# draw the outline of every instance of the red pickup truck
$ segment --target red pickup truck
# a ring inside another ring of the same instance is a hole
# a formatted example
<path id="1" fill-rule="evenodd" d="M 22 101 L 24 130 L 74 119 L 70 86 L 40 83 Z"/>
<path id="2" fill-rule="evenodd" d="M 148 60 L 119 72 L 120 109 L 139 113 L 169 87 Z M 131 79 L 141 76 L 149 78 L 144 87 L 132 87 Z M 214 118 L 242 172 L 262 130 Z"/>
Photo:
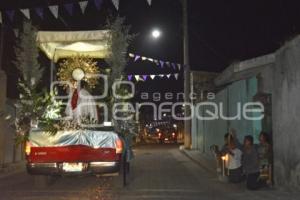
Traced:
<path id="1" fill-rule="evenodd" d="M 124 149 L 124 143 L 120 137 L 115 132 L 111 131 L 106 128 L 106 130 L 81 130 L 63 131 L 59 132 L 55 135 L 50 135 L 38 130 L 32 130 L 29 136 L 29 139 L 26 145 L 27 169 L 28 173 L 37 177 L 42 177 L 38 175 L 48 176 L 67 175 L 77 175 L 90 174 L 95 175 L 108 174 L 119 175 L 123 173 L 122 179 L 125 186 L 126 182 L 126 171 L 127 166 L 126 157 Z"/>

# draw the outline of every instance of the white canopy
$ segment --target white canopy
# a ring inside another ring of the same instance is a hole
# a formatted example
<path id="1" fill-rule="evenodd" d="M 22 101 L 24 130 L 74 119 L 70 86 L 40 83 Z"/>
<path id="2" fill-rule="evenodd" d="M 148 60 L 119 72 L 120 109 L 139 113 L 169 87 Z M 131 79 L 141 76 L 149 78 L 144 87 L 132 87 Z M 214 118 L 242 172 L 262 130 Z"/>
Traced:
<path id="1" fill-rule="evenodd" d="M 106 58 L 109 54 L 109 38 L 111 34 L 109 30 L 98 30 L 96 31 L 70 31 L 62 32 L 46 31 L 42 31 L 38 32 L 37 37 L 37 42 L 40 49 L 46 54 L 48 58 L 56 62 L 61 58 L 65 58 L 73 56 L 77 54 L 89 56 L 95 58 Z"/>

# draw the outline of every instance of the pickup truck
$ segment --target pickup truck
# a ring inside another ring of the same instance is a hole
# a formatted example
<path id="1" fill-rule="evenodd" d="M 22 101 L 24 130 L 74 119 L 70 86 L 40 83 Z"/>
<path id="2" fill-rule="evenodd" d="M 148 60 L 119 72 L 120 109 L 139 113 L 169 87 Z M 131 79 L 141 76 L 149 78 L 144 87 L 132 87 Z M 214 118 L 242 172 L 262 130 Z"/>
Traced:
<path id="1" fill-rule="evenodd" d="M 28 142 L 26 144 L 25 150 L 27 162 L 27 170 L 29 174 L 34 175 L 35 178 L 68 175 L 84 175 L 88 174 L 95 175 L 101 175 L 105 174 L 112 175 L 118 175 L 123 179 L 119 181 L 124 185 L 126 184 L 126 172 L 129 165 L 126 161 L 126 151 L 124 151 L 124 142 L 116 133 L 106 128 L 106 130 L 79 130 L 61 131 L 54 135 L 50 135 L 40 130 L 32 130 L 30 133 Z"/>

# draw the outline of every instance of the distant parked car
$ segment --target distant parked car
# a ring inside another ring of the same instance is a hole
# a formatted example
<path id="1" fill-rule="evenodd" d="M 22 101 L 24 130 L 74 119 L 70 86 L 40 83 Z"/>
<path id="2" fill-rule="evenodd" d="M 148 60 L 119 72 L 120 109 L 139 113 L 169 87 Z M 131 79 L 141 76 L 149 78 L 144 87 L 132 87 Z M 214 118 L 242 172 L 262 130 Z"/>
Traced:
<path id="1" fill-rule="evenodd" d="M 158 133 L 158 140 L 160 144 L 167 143 L 175 143 L 176 145 L 177 141 L 177 138 L 178 134 L 174 131 L 167 130 L 163 130 L 159 132 Z"/>

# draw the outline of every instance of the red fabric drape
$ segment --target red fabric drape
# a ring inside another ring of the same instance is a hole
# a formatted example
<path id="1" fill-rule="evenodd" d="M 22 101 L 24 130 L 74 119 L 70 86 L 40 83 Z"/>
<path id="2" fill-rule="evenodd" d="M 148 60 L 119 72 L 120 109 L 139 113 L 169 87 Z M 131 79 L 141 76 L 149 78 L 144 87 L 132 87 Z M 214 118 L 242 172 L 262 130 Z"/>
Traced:
<path id="1" fill-rule="evenodd" d="M 78 91 L 76 88 L 73 93 L 71 101 L 71 105 L 73 110 L 76 109 L 78 101 L 78 95 L 79 97 L 78 92 Z"/>

